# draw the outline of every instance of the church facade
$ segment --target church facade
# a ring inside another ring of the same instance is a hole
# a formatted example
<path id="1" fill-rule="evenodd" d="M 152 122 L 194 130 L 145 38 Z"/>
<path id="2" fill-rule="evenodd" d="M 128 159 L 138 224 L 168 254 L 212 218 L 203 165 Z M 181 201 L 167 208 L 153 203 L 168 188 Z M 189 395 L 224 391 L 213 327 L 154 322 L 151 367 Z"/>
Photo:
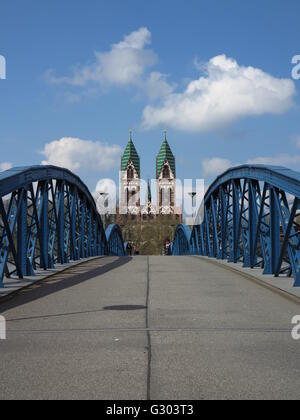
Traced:
<path id="1" fill-rule="evenodd" d="M 138 154 L 132 138 L 132 131 L 130 131 L 130 138 L 121 160 L 120 204 L 119 209 L 121 214 L 135 216 L 152 217 L 158 215 L 172 215 L 176 214 L 176 160 L 167 139 L 167 132 L 164 133 L 164 139 L 156 159 L 156 203 L 152 203 L 152 196 L 150 183 L 148 182 L 146 201 L 145 205 L 141 206 L 141 169 L 140 158 Z"/>
<path id="2" fill-rule="evenodd" d="M 156 160 L 156 169 L 157 191 L 158 214 L 170 215 L 175 214 L 176 194 L 176 163 L 175 158 L 167 140 L 167 136 L 165 131 L 164 140 Z"/>
<path id="3" fill-rule="evenodd" d="M 134 144 L 132 140 L 132 133 L 130 130 L 130 139 L 127 145 L 123 155 L 121 159 L 121 180 L 120 203 L 120 214 L 140 215 L 140 182 L 141 178 L 140 165 L 140 158 L 137 152 Z"/>

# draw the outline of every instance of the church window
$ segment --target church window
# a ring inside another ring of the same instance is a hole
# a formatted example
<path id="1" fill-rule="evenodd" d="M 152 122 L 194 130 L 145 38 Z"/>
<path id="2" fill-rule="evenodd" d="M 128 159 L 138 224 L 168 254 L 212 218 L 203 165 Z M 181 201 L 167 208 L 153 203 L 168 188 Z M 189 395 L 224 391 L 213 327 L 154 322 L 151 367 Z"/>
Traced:
<path id="1" fill-rule="evenodd" d="M 134 179 L 134 170 L 132 166 L 131 165 L 128 169 L 127 174 L 127 179 L 130 180 Z"/>
<path id="2" fill-rule="evenodd" d="M 165 179 L 169 179 L 170 177 L 170 173 L 169 166 L 167 165 L 165 165 L 163 169 L 163 178 Z"/>

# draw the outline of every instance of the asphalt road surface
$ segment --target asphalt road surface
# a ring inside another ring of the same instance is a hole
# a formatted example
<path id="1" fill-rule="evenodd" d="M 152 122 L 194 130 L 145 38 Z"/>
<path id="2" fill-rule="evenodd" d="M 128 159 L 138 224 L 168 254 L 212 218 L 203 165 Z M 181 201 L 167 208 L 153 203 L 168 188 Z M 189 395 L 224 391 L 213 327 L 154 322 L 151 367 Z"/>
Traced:
<path id="1" fill-rule="evenodd" d="M 293 341 L 291 334 L 291 318 L 300 314 L 300 305 L 239 275 L 196 257 L 147 257 L 121 258 L 108 257 L 88 262 L 50 278 L 42 284 L 33 286 L 7 302 L 0 303 L 0 314 L 7 318 L 7 341 L 0 341 L 0 399 L 152 399 L 300 399 L 300 341 Z"/>

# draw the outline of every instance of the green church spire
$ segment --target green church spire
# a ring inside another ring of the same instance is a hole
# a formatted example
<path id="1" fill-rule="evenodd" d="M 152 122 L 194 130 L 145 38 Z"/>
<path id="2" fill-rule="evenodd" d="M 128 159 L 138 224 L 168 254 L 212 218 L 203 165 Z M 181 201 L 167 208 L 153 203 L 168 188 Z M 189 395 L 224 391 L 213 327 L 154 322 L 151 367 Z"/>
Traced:
<path id="1" fill-rule="evenodd" d="M 167 159 L 175 178 L 176 176 L 176 169 L 175 158 L 167 140 L 167 132 L 165 129 L 164 136 L 164 141 L 162 145 L 159 153 L 157 157 L 156 171 L 157 177 L 158 178 L 161 172 L 164 165 L 164 163 Z"/>
<path id="2" fill-rule="evenodd" d="M 137 172 L 140 178 L 140 159 L 132 139 L 132 130 L 130 130 L 130 138 L 123 155 L 121 161 L 121 169 L 122 171 L 126 171 L 127 166 L 130 160 L 132 161 Z"/>

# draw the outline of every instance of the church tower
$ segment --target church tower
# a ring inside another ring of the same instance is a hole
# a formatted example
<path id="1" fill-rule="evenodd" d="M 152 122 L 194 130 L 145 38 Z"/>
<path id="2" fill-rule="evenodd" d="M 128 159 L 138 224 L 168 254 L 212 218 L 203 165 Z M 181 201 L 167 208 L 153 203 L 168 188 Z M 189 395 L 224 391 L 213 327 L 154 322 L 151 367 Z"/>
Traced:
<path id="1" fill-rule="evenodd" d="M 121 181 L 120 214 L 126 214 L 136 216 L 140 214 L 140 159 L 132 140 L 132 132 L 130 129 L 130 138 L 123 155 L 121 161 Z"/>
<path id="2" fill-rule="evenodd" d="M 165 131 L 164 141 L 162 145 L 159 153 L 157 157 L 156 166 L 157 191 L 158 197 L 157 196 L 158 210 L 159 214 L 167 215 L 171 215 L 175 214 L 176 192 L 176 165 L 174 156 L 167 140 L 167 132 Z"/>

